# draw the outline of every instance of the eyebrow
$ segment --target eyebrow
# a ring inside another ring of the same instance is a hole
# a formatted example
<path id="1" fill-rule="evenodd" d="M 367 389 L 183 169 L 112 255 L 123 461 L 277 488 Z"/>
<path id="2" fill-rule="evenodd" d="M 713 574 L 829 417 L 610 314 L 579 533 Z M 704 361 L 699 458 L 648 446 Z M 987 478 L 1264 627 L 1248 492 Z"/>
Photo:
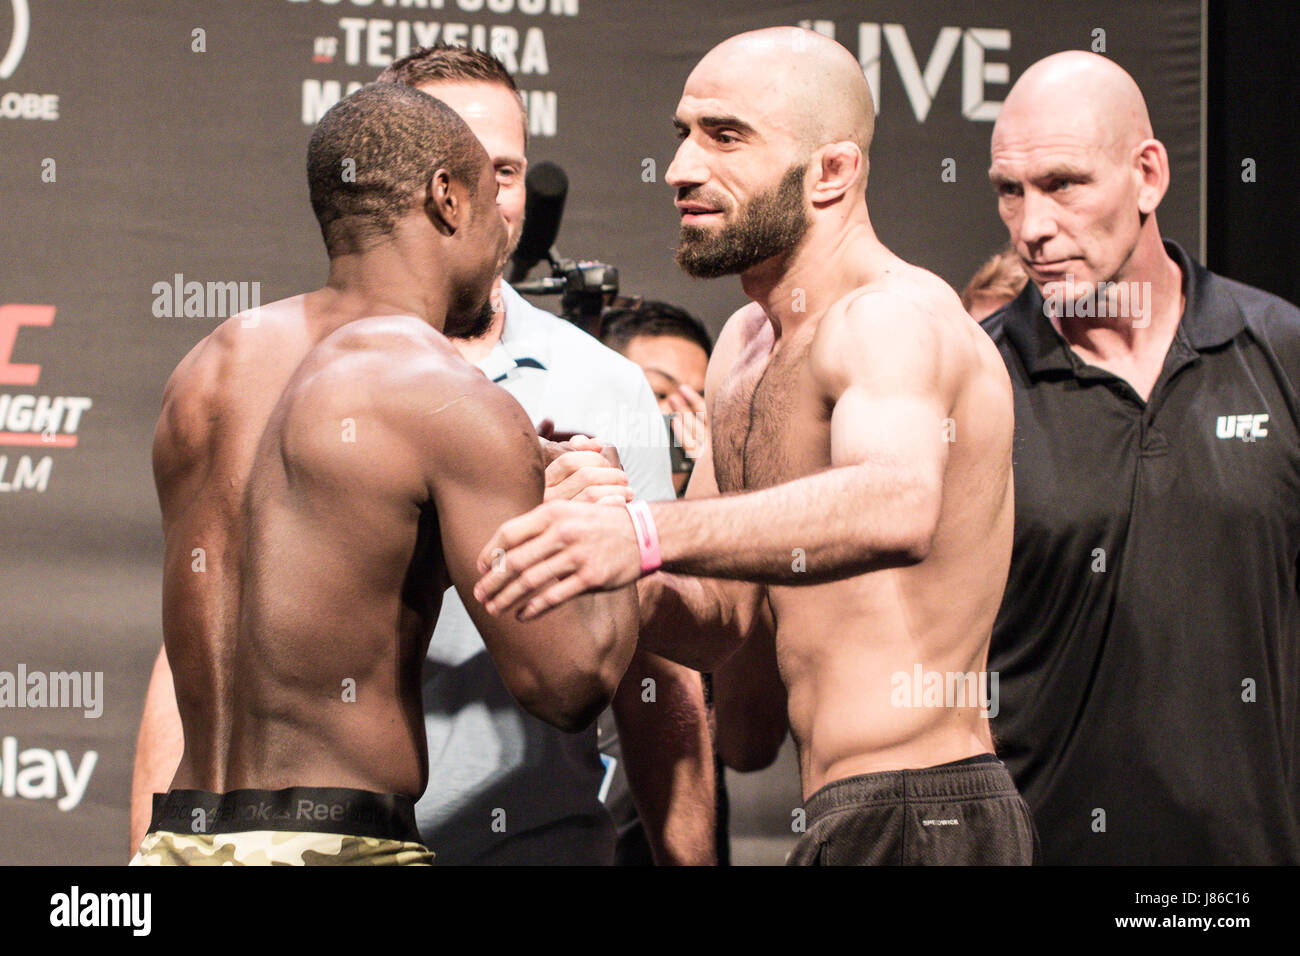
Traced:
<path id="1" fill-rule="evenodd" d="M 698 125 L 706 129 L 729 128 L 747 135 L 756 135 L 757 131 L 747 122 L 734 115 L 705 115 L 698 118 Z M 683 131 L 689 131 L 689 124 L 674 115 L 672 122 L 677 129 Z"/>
<path id="2" fill-rule="evenodd" d="M 1060 179 L 1090 181 L 1094 176 L 1081 167 L 1066 163 L 1062 163 L 1048 167 L 1043 172 L 1025 178 L 1032 182 L 1039 182 L 1047 180 Z M 1020 182 L 1019 178 L 1003 173 L 995 166 L 989 169 L 988 177 L 991 183 L 996 186 L 1005 185 L 1014 185 Z"/>
<path id="3" fill-rule="evenodd" d="M 681 384 L 677 378 L 664 370 L 654 367 L 647 366 L 644 370 L 647 373 L 653 372 L 662 376 L 671 382 L 675 386 L 676 386 Z"/>
<path id="4" fill-rule="evenodd" d="M 1035 178 L 1042 180 L 1047 179 L 1057 179 L 1088 180 L 1092 178 L 1092 174 L 1088 172 L 1082 167 L 1067 163 L 1051 166 L 1041 175 Z"/>

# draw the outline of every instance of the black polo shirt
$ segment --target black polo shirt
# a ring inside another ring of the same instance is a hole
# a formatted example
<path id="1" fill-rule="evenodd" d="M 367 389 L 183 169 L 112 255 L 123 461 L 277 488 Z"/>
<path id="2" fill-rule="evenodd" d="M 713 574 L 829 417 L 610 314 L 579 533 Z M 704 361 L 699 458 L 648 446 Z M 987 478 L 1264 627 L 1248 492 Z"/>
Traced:
<path id="1" fill-rule="evenodd" d="M 1185 312 L 1148 403 L 1122 380 L 1079 359 L 1043 313 L 1043 299 L 1034 285 L 983 323 L 1007 363 L 1015 394 L 1015 532 L 1010 576 L 992 640 L 989 669 L 998 674 L 999 710 L 993 724 L 998 749 L 1035 815 L 1046 863 L 1300 863 L 1300 410 L 1300 310 L 1270 294 L 1211 274 L 1171 241 L 1165 244 L 1184 274 Z"/>

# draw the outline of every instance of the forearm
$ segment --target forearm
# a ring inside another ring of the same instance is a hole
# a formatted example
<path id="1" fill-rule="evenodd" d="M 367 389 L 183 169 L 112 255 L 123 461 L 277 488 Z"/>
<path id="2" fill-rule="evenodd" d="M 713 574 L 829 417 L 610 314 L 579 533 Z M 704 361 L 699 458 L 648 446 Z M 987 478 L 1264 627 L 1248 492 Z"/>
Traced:
<path id="1" fill-rule="evenodd" d="M 152 794 L 168 791 L 181 759 L 184 747 L 182 725 L 176 701 L 172 676 L 165 652 L 161 651 L 156 660 L 151 676 L 137 742 L 132 779 L 129 831 L 129 852 L 134 853 L 146 834 L 152 817 Z"/>
<path id="2" fill-rule="evenodd" d="M 809 584 L 841 579 L 884 568 L 914 564 L 926 556 L 937 515 L 934 499 L 924 488 L 891 480 L 887 471 L 860 464 L 838 467 L 759 491 L 674 502 L 654 503 L 650 506 L 658 530 L 663 569 L 680 573 L 780 584 Z"/>
<path id="3" fill-rule="evenodd" d="M 788 731 L 788 706 L 786 689 L 780 675 L 772 635 L 755 635 L 712 674 L 712 683 L 717 752 L 724 764 L 736 771 L 751 772 L 766 768 L 775 760 Z"/>
<path id="4" fill-rule="evenodd" d="M 609 705 L 637 649 L 638 631 L 638 609 L 636 587 L 625 587 L 614 591 L 589 593 L 573 601 L 580 623 L 575 632 L 592 635 L 594 639 L 582 645 L 590 658 L 586 671 L 597 676 L 603 691 L 603 700 L 599 709 Z"/>
<path id="5" fill-rule="evenodd" d="M 629 784 L 657 865 L 712 865 L 716 863 L 715 837 L 716 813 L 714 769 L 711 740 L 700 674 L 642 650 L 636 653 L 612 704 Z"/>
<path id="6" fill-rule="evenodd" d="M 637 581 L 637 589 L 640 605 L 640 648 L 698 671 L 710 672 L 735 652 L 744 640 L 747 630 L 734 603 L 726 600 L 723 581 L 685 575 L 658 572 Z"/>
<path id="7" fill-rule="evenodd" d="M 659 572 L 638 581 L 642 617 L 640 647 L 700 671 L 712 673 L 718 751 L 726 764 L 739 771 L 759 770 L 773 763 L 787 730 L 786 691 L 779 674 L 771 622 L 762 618 L 762 589 L 736 582 Z"/>

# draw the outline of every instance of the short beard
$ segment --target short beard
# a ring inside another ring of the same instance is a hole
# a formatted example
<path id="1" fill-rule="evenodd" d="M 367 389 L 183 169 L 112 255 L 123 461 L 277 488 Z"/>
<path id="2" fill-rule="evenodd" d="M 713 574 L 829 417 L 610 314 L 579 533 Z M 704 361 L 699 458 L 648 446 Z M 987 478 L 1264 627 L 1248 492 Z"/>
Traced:
<path id="1" fill-rule="evenodd" d="M 469 320 L 467 325 L 458 325 L 453 329 L 449 327 L 443 332 L 449 339 L 477 339 L 483 337 L 490 329 L 495 313 L 491 297 L 489 297 L 478 311 Z"/>
<path id="2" fill-rule="evenodd" d="M 790 167 L 775 187 L 754 197 L 743 207 L 738 218 L 715 233 L 700 227 L 683 225 L 675 258 L 680 268 L 696 278 L 712 278 L 741 273 L 760 263 L 794 250 L 803 241 L 810 224 L 804 202 L 803 181 L 807 168 L 807 163 Z"/>

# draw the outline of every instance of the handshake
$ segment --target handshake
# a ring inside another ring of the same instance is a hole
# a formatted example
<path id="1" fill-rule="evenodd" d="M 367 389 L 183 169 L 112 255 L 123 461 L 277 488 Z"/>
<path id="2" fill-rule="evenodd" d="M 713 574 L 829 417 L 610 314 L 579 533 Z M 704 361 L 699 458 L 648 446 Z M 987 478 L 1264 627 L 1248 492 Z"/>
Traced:
<path id="1" fill-rule="evenodd" d="M 537 428 L 545 466 L 545 485 L 544 502 L 569 501 L 621 505 L 633 499 L 634 495 L 620 461 L 616 448 L 597 439 L 576 433 L 556 432 L 552 421 L 545 418 Z"/>
<path id="2" fill-rule="evenodd" d="M 635 498 L 614 447 L 587 436 L 556 432 L 548 419 L 537 428 L 546 466 L 544 503 L 500 526 L 480 553 L 476 566 L 481 576 L 474 589 L 474 597 L 494 616 L 513 610 L 519 620 L 529 620 L 584 592 L 613 590 L 629 585 L 643 575 L 641 553 L 631 517 L 621 506 Z"/>

